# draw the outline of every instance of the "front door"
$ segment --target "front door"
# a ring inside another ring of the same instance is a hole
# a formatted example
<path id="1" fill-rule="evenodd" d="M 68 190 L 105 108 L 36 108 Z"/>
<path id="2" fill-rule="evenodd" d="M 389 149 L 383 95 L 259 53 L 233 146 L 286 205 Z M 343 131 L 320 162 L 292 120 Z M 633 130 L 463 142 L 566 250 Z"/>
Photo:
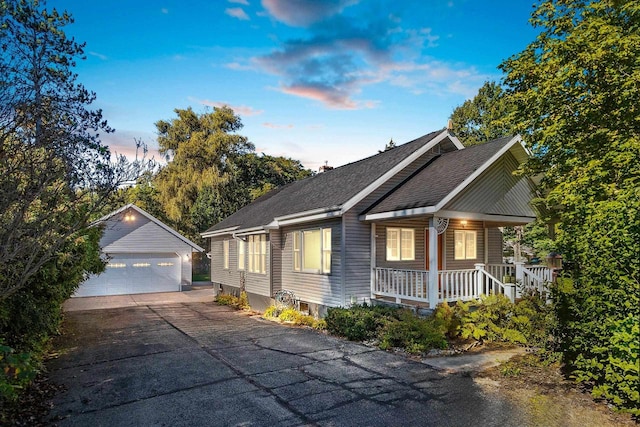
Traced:
<path id="1" fill-rule="evenodd" d="M 439 272 L 443 269 L 443 239 L 444 233 L 438 235 L 437 246 L 438 244 L 437 262 Z M 425 269 L 429 271 L 430 262 L 429 239 L 429 229 L 425 229 Z"/>

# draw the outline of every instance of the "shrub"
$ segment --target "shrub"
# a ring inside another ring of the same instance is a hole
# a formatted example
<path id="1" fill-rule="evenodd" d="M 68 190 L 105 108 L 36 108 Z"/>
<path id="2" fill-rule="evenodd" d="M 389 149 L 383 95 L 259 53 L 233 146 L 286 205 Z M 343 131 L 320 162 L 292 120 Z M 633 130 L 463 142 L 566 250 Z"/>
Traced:
<path id="1" fill-rule="evenodd" d="M 286 308 L 278 315 L 278 319 L 284 322 L 294 322 L 302 315 L 298 311 L 293 308 Z"/>
<path id="2" fill-rule="evenodd" d="M 453 338 L 459 335 L 460 325 L 460 317 L 456 315 L 455 311 L 448 303 L 444 302 L 437 305 L 433 317 L 434 321 L 438 323 L 440 327 L 442 327 L 449 338 Z"/>
<path id="3" fill-rule="evenodd" d="M 215 302 L 221 305 L 226 305 L 234 308 L 240 310 L 246 310 L 250 309 L 246 292 L 242 291 L 239 298 L 231 294 L 218 294 L 215 299 Z"/>
<path id="4" fill-rule="evenodd" d="M 277 307 L 273 305 L 267 308 L 263 314 L 263 317 L 268 318 L 277 318 L 280 314 L 281 310 Z"/>
<path id="5" fill-rule="evenodd" d="M 15 400 L 18 395 L 18 391 L 22 389 L 34 379 L 37 372 L 37 367 L 38 363 L 34 363 L 33 356 L 29 353 L 16 353 L 14 349 L 0 343 L 0 401 L 5 400 Z"/>
<path id="6" fill-rule="evenodd" d="M 332 334 L 344 337 L 350 340 L 357 341 L 362 341 L 372 339 L 377 337 L 378 331 L 388 319 L 392 318 L 397 309 L 378 306 L 370 306 L 364 305 L 356 305 L 350 308 L 329 308 L 325 319 L 327 326 L 327 330 Z"/>
<path id="7" fill-rule="evenodd" d="M 417 354 L 425 352 L 433 348 L 447 348 L 447 342 L 445 336 L 445 328 L 432 317 L 427 319 L 418 317 L 408 310 L 401 310 L 397 312 L 397 318 L 389 319 L 380 330 L 380 348 L 387 349 L 394 347 L 405 348 L 407 352 Z"/>
<path id="8" fill-rule="evenodd" d="M 526 338 L 519 328 L 521 328 L 528 323 L 528 317 L 514 315 L 514 306 L 507 297 L 501 294 L 495 294 L 487 296 L 483 295 L 479 301 L 473 301 L 466 303 L 459 301 L 456 306 L 456 314 L 460 319 L 460 337 L 465 338 L 472 338 L 481 341 L 501 341 L 515 343 L 526 343 Z"/>
<path id="9" fill-rule="evenodd" d="M 640 286 L 638 280 L 640 264 L 640 193 L 636 184 L 625 190 L 616 190 L 615 199 L 607 201 L 594 201 L 586 204 L 566 218 L 559 235 L 564 245 L 563 254 L 575 267 L 571 272 L 571 281 L 564 279 L 553 289 L 558 325 L 555 336 L 559 349 L 563 354 L 563 360 L 574 378 L 591 389 L 595 396 L 606 399 L 620 409 L 640 417 L 640 362 L 639 358 L 640 314 Z"/>

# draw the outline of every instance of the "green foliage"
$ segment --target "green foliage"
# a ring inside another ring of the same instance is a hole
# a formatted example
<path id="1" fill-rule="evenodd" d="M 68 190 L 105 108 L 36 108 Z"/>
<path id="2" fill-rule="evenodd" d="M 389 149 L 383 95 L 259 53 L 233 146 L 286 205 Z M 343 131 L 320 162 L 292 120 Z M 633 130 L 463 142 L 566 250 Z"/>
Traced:
<path id="1" fill-rule="evenodd" d="M 21 352 L 40 352 L 45 344 L 51 336 L 57 334 L 62 318 L 62 303 L 72 295 L 88 273 L 98 273 L 105 269 L 99 253 L 99 241 L 102 231 L 98 228 L 91 228 L 69 238 L 58 252 L 56 258 L 44 265 L 22 290 L 0 301 L 0 334 L 7 345 Z"/>
<path id="2" fill-rule="evenodd" d="M 393 318 L 386 322 L 379 332 L 380 341 L 379 345 L 381 349 L 387 349 L 395 347 L 405 348 L 407 352 L 415 354 L 423 353 L 431 349 L 436 348 L 442 349 L 447 348 L 448 344 L 445 338 L 445 329 L 442 323 L 434 321 L 434 318 L 427 319 L 418 317 L 409 310 L 400 310 L 396 313 L 398 318 Z"/>
<path id="3" fill-rule="evenodd" d="M 199 115 L 191 109 L 175 109 L 177 117 L 169 121 L 161 120 L 155 123 L 159 134 L 158 140 L 160 151 L 169 161 L 153 180 L 154 193 L 153 198 L 158 201 L 170 224 L 195 241 L 200 241 L 199 233 L 225 218 L 256 198 L 275 188 L 310 175 L 310 171 L 304 169 L 298 161 L 287 158 L 254 154 L 255 147 L 247 138 L 236 133 L 243 127 L 240 117 L 227 107 L 215 108 Z"/>
<path id="4" fill-rule="evenodd" d="M 330 334 L 341 336 L 354 341 L 361 341 L 373 339 L 377 337 L 379 329 L 395 315 L 397 309 L 379 306 L 369 306 L 365 304 L 361 305 L 356 305 L 350 308 L 329 308 L 325 319 L 327 326 L 327 330 Z"/>
<path id="5" fill-rule="evenodd" d="M 282 310 L 278 316 L 278 319 L 284 322 L 294 322 L 301 315 L 296 309 L 292 308 L 286 308 Z"/>
<path id="6" fill-rule="evenodd" d="M 482 296 L 480 301 L 473 301 L 466 303 L 459 301 L 456 306 L 454 311 L 459 323 L 458 334 L 465 339 L 470 338 L 481 341 L 498 341 L 538 346 L 547 346 L 549 334 L 555 324 L 552 309 L 536 295 L 527 296 L 513 305 L 505 295 L 498 294 L 488 296 Z"/>
<path id="7" fill-rule="evenodd" d="M 539 35 L 526 49 L 503 63 L 501 67 L 507 74 L 505 81 L 514 108 L 513 121 L 525 138 L 534 155 L 528 166 L 529 174 L 543 173 L 542 188 L 547 209 L 558 221 L 557 243 L 574 283 L 573 289 L 556 289 L 555 298 L 559 324 L 554 334 L 566 365 L 576 379 L 621 409 L 639 416 L 640 402 L 638 395 L 638 324 L 640 317 L 639 263 L 640 219 L 638 212 L 640 180 L 640 129 L 638 118 L 640 99 L 640 68 L 637 60 L 640 56 L 640 3 L 629 1 L 546 0 L 539 4 L 531 19 Z"/>
<path id="8" fill-rule="evenodd" d="M 460 317 L 456 315 L 456 311 L 447 303 L 445 302 L 437 305 L 437 306 L 433 315 L 434 320 L 440 324 L 448 337 L 451 338 L 458 336 L 461 324 L 460 323 Z"/>
<path id="9" fill-rule="evenodd" d="M 508 119 L 509 112 L 513 109 L 509 104 L 500 85 L 494 82 L 485 82 L 476 95 L 472 100 L 468 100 L 454 110 L 451 116 L 453 131 L 465 146 L 475 145 L 494 139 L 514 134 L 511 124 Z"/>
<path id="10" fill-rule="evenodd" d="M 272 305 L 268 307 L 267 308 L 263 314 L 263 317 L 268 318 L 278 318 L 279 315 L 282 310 L 274 305 Z"/>
<path id="11" fill-rule="evenodd" d="M 231 294 L 218 294 L 215 299 L 215 302 L 221 305 L 226 305 L 234 308 L 238 310 L 249 310 L 250 306 L 248 302 L 248 297 L 246 291 L 241 291 L 239 297 Z"/>
<path id="12" fill-rule="evenodd" d="M 30 353 L 16 353 L 14 349 L 8 346 L 4 345 L 0 342 L 0 403 L 3 400 L 8 401 L 15 400 L 18 396 L 18 392 L 26 386 L 36 377 L 38 363 L 34 363 L 33 359 Z"/>

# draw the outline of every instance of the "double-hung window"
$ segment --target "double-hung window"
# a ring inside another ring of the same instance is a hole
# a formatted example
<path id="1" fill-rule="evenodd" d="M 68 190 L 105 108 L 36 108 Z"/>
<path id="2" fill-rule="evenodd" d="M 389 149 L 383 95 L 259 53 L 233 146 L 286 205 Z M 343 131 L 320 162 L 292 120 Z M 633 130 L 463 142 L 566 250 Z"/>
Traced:
<path id="1" fill-rule="evenodd" d="M 298 271 L 329 274 L 331 271 L 331 239 L 332 233 L 330 228 L 320 228 L 318 229 L 313 229 L 293 232 L 293 267 L 294 271 Z"/>
<path id="2" fill-rule="evenodd" d="M 477 239 L 477 231 L 455 230 L 454 233 L 454 245 L 455 249 L 454 258 L 456 260 L 461 260 L 476 259 L 477 257 L 476 243 Z"/>
<path id="3" fill-rule="evenodd" d="M 242 240 L 237 240 L 237 252 L 238 270 L 245 270 L 245 258 L 246 246 L 246 242 Z"/>
<path id="4" fill-rule="evenodd" d="M 266 236 L 264 233 L 259 235 L 252 235 L 248 237 L 249 253 L 249 272 L 265 274 L 266 272 Z"/>
<path id="5" fill-rule="evenodd" d="M 223 268 L 225 269 L 229 269 L 229 240 L 224 240 L 223 243 Z"/>
<path id="6" fill-rule="evenodd" d="M 387 233 L 386 248 L 386 259 L 389 261 L 410 261 L 415 260 L 415 230 L 406 228 L 396 228 L 390 227 L 386 229 Z"/>

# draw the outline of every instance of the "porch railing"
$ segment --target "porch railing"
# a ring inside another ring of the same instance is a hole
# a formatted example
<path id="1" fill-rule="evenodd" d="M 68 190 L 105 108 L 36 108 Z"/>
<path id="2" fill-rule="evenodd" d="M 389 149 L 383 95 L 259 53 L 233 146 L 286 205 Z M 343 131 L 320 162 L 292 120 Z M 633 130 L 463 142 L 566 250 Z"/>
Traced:
<path id="1" fill-rule="evenodd" d="M 547 292 L 546 285 L 553 281 L 553 270 L 541 265 L 526 265 L 523 263 L 517 263 L 515 264 L 488 264 L 485 269 L 495 277 L 505 282 L 511 282 L 519 284 L 522 289 L 534 290 L 540 293 Z M 520 289 L 518 289 L 518 297 L 520 294 Z"/>
<path id="2" fill-rule="evenodd" d="M 461 300 L 465 301 L 479 298 L 481 294 L 503 293 L 513 300 L 515 296 L 514 285 L 505 285 L 497 278 L 484 268 L 484 264 L 478 264 L 475 269 L 439 271 L 437 277 L 438 294 L 437 302 Z M 372 288 L 373 297 L 379 296 L 392 297 L 399 303 L 403 300 L 422 302 L 434 306 L 429 299 L 429 271 L 385 268 L 374 268 L 374 280 Z"/>
<path id="3" fill-rule="evenodd" d="M 393 297 L 399 304 L 402 299 L 420 302 L 428 302 L 429 283 L 429 272 L 420 270 L 395 269 L 387 268 L 375 268 L 375 277 L 372 292 L 375 295 Z"/>

